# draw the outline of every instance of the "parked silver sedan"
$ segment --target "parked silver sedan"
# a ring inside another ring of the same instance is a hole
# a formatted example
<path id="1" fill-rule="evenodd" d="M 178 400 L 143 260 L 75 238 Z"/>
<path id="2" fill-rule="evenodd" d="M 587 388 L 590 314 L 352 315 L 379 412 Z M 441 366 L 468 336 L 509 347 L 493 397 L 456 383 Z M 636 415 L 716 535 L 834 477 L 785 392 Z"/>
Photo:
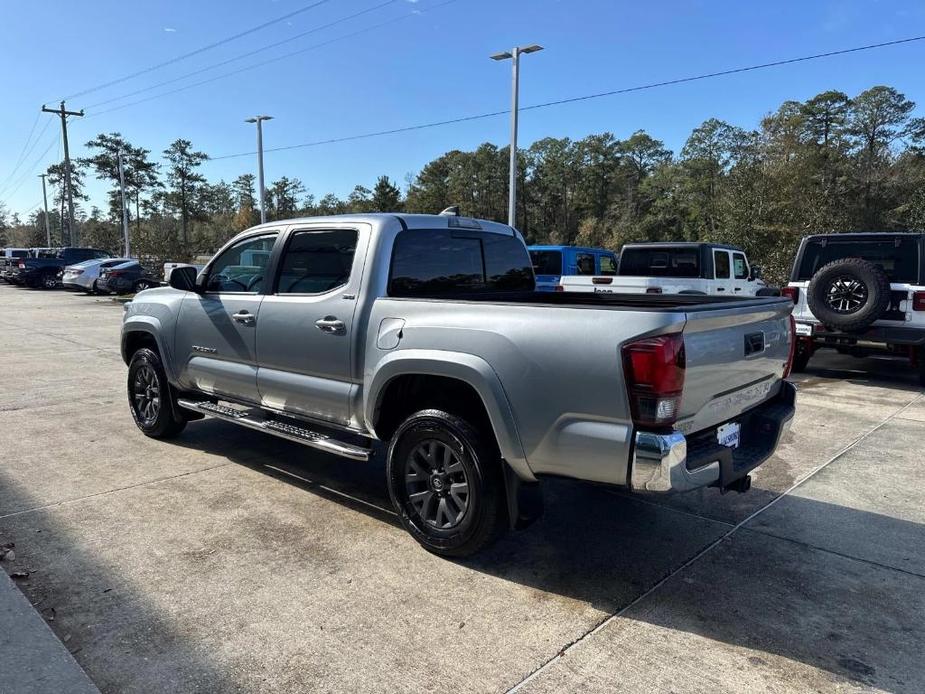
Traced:
<path id="1" fill-rule="evenodd" d="M 81 262 L 64 268 L 61 280 L 64 288 L 68 290 L 95 293 L 97 289 L 97 283 L 101 269 L 113 267 L 131 260 L 127 258 L 99 258 Z"/>

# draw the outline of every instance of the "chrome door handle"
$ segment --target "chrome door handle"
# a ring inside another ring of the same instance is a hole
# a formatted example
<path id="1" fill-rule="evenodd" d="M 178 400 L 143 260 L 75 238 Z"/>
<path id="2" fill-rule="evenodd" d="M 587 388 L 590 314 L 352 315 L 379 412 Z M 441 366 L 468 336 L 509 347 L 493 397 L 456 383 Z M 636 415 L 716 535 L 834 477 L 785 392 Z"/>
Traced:
<path id="1" fill-rule="evenodd" d="M 253 324 L 256 317 L 252 314 L 245 310 L 243 310 L 238 313 L 232 314 L 232 319 L 237 322 L 247 325 L 248 324 Z"/>
<path id="2" fill-rule="evenodd" d="M 327 316 L 314 322 L 316 327 L 323 332 L 329 334 L 344 334 L 346 331 L 345 323 L 333 316 Z"/>

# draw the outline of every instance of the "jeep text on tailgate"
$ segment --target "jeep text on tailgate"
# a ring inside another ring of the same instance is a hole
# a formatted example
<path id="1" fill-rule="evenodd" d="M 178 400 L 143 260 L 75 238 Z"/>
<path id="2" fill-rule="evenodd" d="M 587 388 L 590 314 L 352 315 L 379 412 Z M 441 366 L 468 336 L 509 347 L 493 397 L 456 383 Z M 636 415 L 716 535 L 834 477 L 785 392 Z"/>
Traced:
<path id="1" fill-rule="evenodd" d="M 232 239 L 198 275 L 193 267 L 173 270 L 168 287 L 143 291 L 127 306 L 121 335 L 131 411 L 139 428 L 150 437 L 177 436 L 191 419 L 214 417 L 358 461 L 370 460 L 378 441 L 387 445 L 387 482 L 393 504 L 405 528 L 428 550 L 453 557 L 474 553 L 508 527 L 522 528 L 541 513 L 540 479 L 553 474 L 657 494 L 709 486 L 745 491 L 752 470 L 770 456 L 794 413 L 794 387 L 786 381 L 794 343 L 789 299 L 677 295 L 537 293 L 530 258 L 520 234 L 509 226 L 451 215 L 394 215 L 384 214 L 287 220 L 255 227 Z"/>

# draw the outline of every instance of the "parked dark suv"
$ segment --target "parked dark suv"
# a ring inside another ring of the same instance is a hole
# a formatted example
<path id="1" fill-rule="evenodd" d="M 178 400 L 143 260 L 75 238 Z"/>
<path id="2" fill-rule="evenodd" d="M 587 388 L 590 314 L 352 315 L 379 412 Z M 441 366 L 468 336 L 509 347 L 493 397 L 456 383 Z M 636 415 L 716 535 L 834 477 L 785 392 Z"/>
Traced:
<path id="1" fill-rule="evenodd" d="M 149 274 L 138 261 L 128 261 L 121 264 L 106 268 L 102 268 L 96 284 L 96 290 L 103 293 L 128 294 L 159 286 L 160 282 Z"/>
<path id="2" fill-rule="evenodd" d="M 803 370 L 816 349 L 829 348 L 860 357 L 876 354 L 887 354 L 908 358 L 925 386 L 925 233 L 870 232 L 815 235 L 804 238 L 795 259 L 790 283 L 782 292 L 793 299 L 798 341 L 793 371 Z"/>
<path id="3" fill-rule="evenodd" d="M 78 263 L 87 260 L 112 257 L 109 252 L 91 248 L 66 247 L 58 249 L 55 253 L 42 254 L 37 257 L 21 258 L 13 282 L 33 288 L 53 289 L 59 284 L 59 277 L 65 266 Z"/>

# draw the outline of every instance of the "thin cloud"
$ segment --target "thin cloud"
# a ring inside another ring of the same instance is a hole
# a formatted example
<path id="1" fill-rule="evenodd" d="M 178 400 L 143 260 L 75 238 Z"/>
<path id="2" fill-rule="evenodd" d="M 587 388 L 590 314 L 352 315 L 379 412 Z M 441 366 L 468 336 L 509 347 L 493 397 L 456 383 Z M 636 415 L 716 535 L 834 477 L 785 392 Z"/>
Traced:
<path id="1" fill-rule="evenodd" d="M 171 33 L 175 33 L 177 30 L 175 28 L 171 27 L 164 27 L 163 30 L 165 32 Z"/>

